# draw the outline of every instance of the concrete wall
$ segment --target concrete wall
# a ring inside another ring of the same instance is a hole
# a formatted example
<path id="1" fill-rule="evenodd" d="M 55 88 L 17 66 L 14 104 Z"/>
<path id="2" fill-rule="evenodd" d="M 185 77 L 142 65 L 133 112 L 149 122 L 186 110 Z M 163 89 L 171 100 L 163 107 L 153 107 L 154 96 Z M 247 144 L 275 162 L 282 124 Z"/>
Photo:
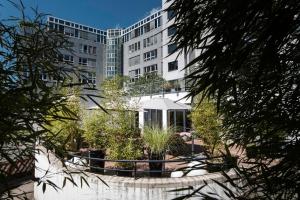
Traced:
<path id="1" fill-rule="evenodd" d="M 97 199 L 114 200 L 135 200 L 133 199 L 141 200 L 166 200 L 181 196 L 188 193 L 188 191 L 174 192 L 170 192 L 170 190 L 182 188 L 190 186 L 197 188 L 203 185 L 205 180 L 209 183 L 209 187 L 206 187 L 202 192 L 214 192 L 220 195 L 220 199 L 227 199 L 224 194 L 223 190 L 216 184 L 210 180 L 213 179 L 223 182 L 224 178 L 220 174 L 216 173 L 194 177 L 172 178 L 140 178 L 135 180 L 134 178 L 111 176 L 99 175 L 99 178 L 103 179 L 108 185 L 108 187 L 92 173 L 87 173 L 88 177 L 85 177 L 90 186 L 84 185 L 80 188 L 80 178 L 84 174 L 73 174 L 73 179 L 78 184 L 78 188 L 68 181 L 65 187 L 57 191 L 48 185 L 45 192 L 42 191 L 42 183 L 38 187 L 35 183 L 34 192 L 34 196 L 36 200 L 61 200 L 59 199 L 86 200 L 90 199 L 93 200 Z M 39 146 L 39 149 L 44 151 L 36 155 L 36 167 L 35 176 L 40 178 L 41 176 L 45 180 L 50 180 L 62 188 L 64 178 L 66 174 L 62 173 L 63 167 L 57 158 L 50 152 L 47 153 L 45 149 Z M 234 172 L 229 172 L 229 176 L 234 176 Z M 195 197 L 191 199 L 200 199 Z M 45 171 L 49 172 L 45 175 Z M 49 165 L 48 159 L 51 163 Z"/>

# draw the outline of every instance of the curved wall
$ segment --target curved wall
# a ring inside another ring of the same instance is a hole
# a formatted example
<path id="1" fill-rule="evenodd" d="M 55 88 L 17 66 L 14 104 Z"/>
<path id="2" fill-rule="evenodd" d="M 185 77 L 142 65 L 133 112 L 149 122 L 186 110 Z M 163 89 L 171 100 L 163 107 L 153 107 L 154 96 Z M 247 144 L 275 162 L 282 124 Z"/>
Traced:
<path id="1" fill-rule="evenodd" d="M 80 177 L 84 174 L 74 174 L 72 175 L 78 187 L 74 186 L 71 182 L 67 181 L 66 185 L 62 189 L 57 191 L 48 185 L 44 194 L 42 190 L 42 183 L 38 187 L 35 183 L 34 195 L 36 200 L 57 200 L 61 199 L 84 200 L 90 199 L 121 200 L 168 200 L 187 194 L 192 191 L 169 192 L 171 190 L 189 187 L 191 186 L 195 188 L 201 187 L 205 181 L 209 184 L 201 191 L 205 193 L 213 192 L 219 195 L 221 199 L 227 199 L 222 188 L 212 181 L 212 179 L 216 180 L 220 182 L 224 182 L 224 177 L 218 173 L 213 173 L 201 176 L 176 178 L 141 178 L 137 179 L 126 177 L 100 175 L 98 179 L 95 174 L 87 173 L 88 177 L 85 177 L 89 185 L 89 188 L 83 181 L 83 185 L 81 188 L 81 182 Z M 58 186 L 62 188 L 64 177 L 68 176 L 62 172 L 63 168 L 60 162 L 52 153 L 48 152 L 46 153 L 44 148 L 38 147 L 44 151 L 39 154 L 36 154 L 36 164 L 35 177 L 43 177 L 53 182 Z M 234 176 L 234 172 L 230 171 L 227 175 Z M 109 187 L 107 187 L 99 178 L 100 178 L 106 182 Z M 48 174 L 44 174 L 48 169 Z M 199 197 L 195 197 L 195 199 L 199 199 Z"/>

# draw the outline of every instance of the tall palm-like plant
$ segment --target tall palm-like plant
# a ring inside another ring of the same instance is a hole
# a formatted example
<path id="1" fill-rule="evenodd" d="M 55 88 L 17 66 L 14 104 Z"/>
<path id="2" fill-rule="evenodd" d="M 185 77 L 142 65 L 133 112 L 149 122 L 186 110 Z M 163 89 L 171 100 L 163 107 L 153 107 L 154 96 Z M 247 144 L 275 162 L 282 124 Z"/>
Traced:
<path id="1" fill-rule="evenodd" d="M 241 196 L 230 195 L 230 198 L 251 199 L 299 199 L 300 157 L 295 155 L 300 151 L 300 103 L 299 99 L 300 93 L 299 85 L 300 79 L 299 67 L 300 31 L 300 7 L 299 0 L 280 1 L 276 0 L 224 0 L 220 1 L 214 0 L 173 0 L 168 10 L 174 12 L 176 33 L 173 37 L 171 42 L 176 42 L 178 48 L 187 52 L 197 49 L 201 51 L 188 66 L 191 73 L 187 76 L 189 83 L 190 96 L 194 97 L 200 93 L 204 97 L 217 98 L 218 107 L 224 117 L 223 126 L 228 130 L 223 134 L 230 144 L 246 149 L 251 147 L 251 159 L 244 157 L 243 162 L 252 168 L 239 169 L 244 178 Z"/>

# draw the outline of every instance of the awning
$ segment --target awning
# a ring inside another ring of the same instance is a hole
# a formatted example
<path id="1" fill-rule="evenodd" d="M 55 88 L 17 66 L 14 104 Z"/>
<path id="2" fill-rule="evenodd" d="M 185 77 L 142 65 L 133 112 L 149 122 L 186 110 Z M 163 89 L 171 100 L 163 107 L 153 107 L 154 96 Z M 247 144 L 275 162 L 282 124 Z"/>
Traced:
<path id="1" fill-rule="evenodd" d="M 141 108 L 144 109 L 150 109 L 167 110 L 190 110 L 191 108 L 191 106 L 177 102 L 175 102 L 167 98 L 152 98 L 152 99 L 141 102 Z"/>

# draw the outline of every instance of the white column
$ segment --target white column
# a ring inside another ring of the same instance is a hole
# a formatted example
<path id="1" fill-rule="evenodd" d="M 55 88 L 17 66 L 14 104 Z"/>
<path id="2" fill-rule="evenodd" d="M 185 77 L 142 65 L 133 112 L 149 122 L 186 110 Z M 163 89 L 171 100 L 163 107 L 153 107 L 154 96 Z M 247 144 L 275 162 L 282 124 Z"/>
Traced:
<path id="1" fill-rule="evenodd" d="M 141 110 L 143 111 L 139 111 L 139 127 L 141 130 L 143 134 L 144 124 L 144 109 Z"/>
<path id="2" fill-rule="evenodd" d="M 162 125 L 163 129 L 167 129 L 168 127 L 168 114 L 167 110 L 162 110 Z"/>

